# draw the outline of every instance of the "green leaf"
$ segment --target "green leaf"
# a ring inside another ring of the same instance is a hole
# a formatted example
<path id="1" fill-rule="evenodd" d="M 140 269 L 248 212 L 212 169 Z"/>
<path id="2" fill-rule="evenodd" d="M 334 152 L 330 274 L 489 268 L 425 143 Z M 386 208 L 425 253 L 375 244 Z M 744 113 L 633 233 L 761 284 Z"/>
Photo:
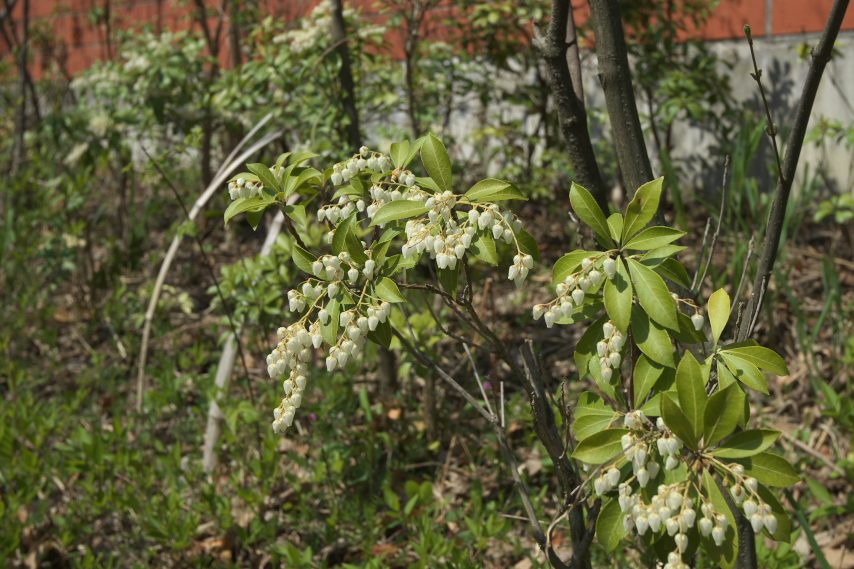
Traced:
<path id="1" fill-rule="evenodd" d="M 456 296 L 461 265 L 462 264 L 458 262 L 453 269 L 437 269 L 438 278 L 443 290 L 450 293 L 456 298 Z"/>
<path id="2" fill-rule="evenodd" d="M 381 268 L 386 258 L 387 252 L 392 242 L 388 240 L 384 241 L 380 240 L 373 244 L 372 249 L 371 258 L 376 262 L 376 266 Z"/>
<path id="3" fill-rule="evenodd" d="M 607 218 L 607 222 L 610 236 L 616 243 L 620 244 L 623 227 L 623 216 L 619 213 L 615 213 Z"/>
<path id="4" fill-rule="evenodd" d="M 293 193 L 302 187 L 305 183 L 314 178 L 319 182 L 322 176 L 320 172 L 313 168 L 305 168 L 296 176 L 288 176 L 285 181 L 285 199 L 289 198 Z"/>
<path id="5" fill-rule="evenodd" d="M 701 537 L 704 551 L 708 554 L 710 560 L 724 569 L 730 569 L 735 565 L 738 555 L 738 538 L 736 534 L 736 522 L 725 498 L 708 470 L 703 470 L 703 475 L 702 485 L 703 493 L 712 504 L 716 511 L 725 515 L 728 521 L 723 541 L 721 546 L 717 546 L 711 537 Z"/>
<path id="6" fill-rule="evenodd" d="M 596 521 L 596 535 L 607 553 L 612 552 L 627 534 L 623 520 L 625 516 L 621 509 L 617 499 L 609 499 L 602 508 Z"/>
<path id="7" fill-rule="evenodd" d="M 573 182 L 570 191 L 570 201 L 573 209 L 578 216 L 585 224 L 589 226 L 598 234 L 610 242 L 609 246 L 613 248 L 616 244 L 609 238 L 610 232 L 606 218 L 596 201 L 589 191 Z"/>
<path id="8" fill-rule="evenodd" d="M 253 229 L 256 230 L 259 225 L 264 213 L 264 209 L 256 210 L 247 211 L 247 220 Z"/>
<path id="9" fill-rule="evenodd" d="M 719 354 L 724 361 L 730 372 L 740 381 L 746 385 L 763 393 L 767 394 L 769 393 L 766 381 L 763 375 L 756 366 L 746 360 L 727 352 L 720 352 Z"/>
<path id="10" fill-rule="evenodd" d="M 668 328 L 678 328 L 676 305 L 666 285 L 660 276 L 634 259 L 629 259 L 629 265 L 635 290 L 641 305 L 652 320 Z"/>
<path id="11" fill-rule="evenodd" d="M 674 255 L 686 249 L 684 246 L 666 245 L 649 251 L 642 256 L 640 262 L 651 269 L 658 267 L 664 260 L 670 258 Z"/>
<path id="12" fill-rule="evenodd" d="M 427 173 L 436 183 L 439 187 L 441 191 L 453 191 L 451 162 L 445 146 L 436 136 L 431 133 L 426 138 L 421 149 L 421 159 Z"/>
<path id="13" fill-rule="evenodd" d="M 581 394 L 576 405 L 572 427 L 576 440 L 580 441 L 596 433 L 607 429 L 618 414 L 615 410 L 609 407 L 599 395 L 589 391 Z"/>
<path id="14" fill-rule="evenodd" d="M 328 345 L 333 346 L 337 344 L 340 319 L 340 302 L 336 299 L 331 299 L 325 307 L 329 315 L 329 319 L 326 325 L 321 324 L 321 334 L 324 340 Z"/>
<path id="15" fill-rule="evenodd" d="M 605 307 L 607 312 L 617 329 L 625 334 L 631 321 L 632 305 L 632 288 L 626 268 L 622 258 L 616 257 L 616 263 L 617 269 L 613 279 L 606 279 L 604 287 L 604 297 Z"/>
<path id="16" fill-rule="evenodd" d="M 381 271 L 383 275 L 393 275 L 405 269 L 413 268 L 417 265 L 418 259 L 417 255 L 406 259 L 402 255 L 398 254 L 387 258 L 387 260 Z"/>
<path id="17" fill-rule="evenodd" d="M 722 353 L 727 353 L 738 357 L 749 362 L 758 367 L 766 370 L 779 376 L 786 376 L 790 374 L 784 359 L 771 349 L 760 346 L 738 347 L 736 348 L 729 345 L 725 347 Z"/>
<path id="18" fill-rule="evenodd" d="M 498 260 L 495 243 L 494 239 L 489 231 L 485 231 L 476 234 L 475 238 L 472 243 L 470 250 L 477 258 L 489 264 L 494 265 L 498 265 Z"/>
<path id="19" fill-rule="evenodd" d="M 661 404 L 660 404 L 662 416 L 668 428 L 678 437 L 683 441 L 686 446 L 693 450 L 697 450 L 697 441 L 694 435 L 694 430 L 692 422 L 688 418 L 680 407 L 664 392 L 661 396 Z"/>
<path id="20" fill-rule="evenodd" d="M 224 224 L 227 224 L 232 218 L 240 213 L 252 210 L 257 211 L 263 211 L 265 208 L 274 203 L 271 199 L 268 199 L 257 197 L 251 198 L 239 198 L 233 201 L 224 212 Z"/>
<path id="21" fill-rule="evenodd" d="M 375 286 L 375 294 L 381 299 L 391 303 L 405 302 L 406 300 L 401 294 L 399 289 L 396 283 L 387 277 L 382 277 Z"/>
<path id="22" fill-rule="evenodd" d="M 490 178 L 476 183 L 473 187 L 466 192 L 463 197 L 467 199 L 471 202 L 492 202 L 506 200 L 525 200 L 527 199 L 512 182 Z"/>
<path id="23" fill-rule="evenodd" d="M 762 501 L 770 506 L 772 513 L 777 519 L 777 527 L 775 533 L 769 534 L 774 540 L 790 543 L 791 539 L 791 521 L 788 513 L 782 506 L 773 493 L 765 486 L 760 484 L 757 489 Z M 765 532 L 768 533 L 766 528 Z"/>
<path id="24" fill-rule="evenodd" d="M 736 429 L 743 405 L 744 395 L 736 384 L 732 384 L 712 394 L 707 403 L 704 414 L 704 448 L 710 448 L 729 435 Z"/>
<path id="25" fill-rule="evenodd" d="M 624 247 L 631 250 L 653 250 L 665 246 L 686 234 L 685 232 L 667 227 L 655 226 L 643 230 L 630 240 Z"/>
<path id="26" fill-rule="evenodd" d="M 405 233 L 405 229 L 401 227 L 387 227 L 384 231 L 378 240 L 379 243 L 388 242 Z"/>
<path id="27" fill-rule="evenodd" d="M 386 203 L 377 211 L 372 219 L 370 226 L 374 226 L 393 221 L 420 216 L 425 214 L 430 209 L 424 206 L 424 202 L 411 200 L 399 200 Z"/>
<path id="28" fill-rule="evenodd" d="M 661 377 L 665 368 L 652 360 L 642 353 L 637 360 L 634 371 L 634 387 L 635 393 L 634 406 L 639 409 L 642 406 L 647 395 Z"/>
<path id="29" fill-rule="evenodd" d="M 685 288 L 690 288 L 691 284 L 687 271 L 682 264 L 675 259 L 671 258 L 667 258 L 662 260 L 660 264 L 655 268 L 655 272 L 677 284 Z"/>
<path id="30" fill-rule="evenodd" d="M 318 259 L 316 257 L 298 245 L 294 245 L 293 248 L 292 259 L 298 268 L 308 274 L 313 276 L 313 263 Z"/>
<path id="31" fill-rule="evenodd" d="M 369 331 L 366 336 L 370 341 L 388 348 L 390 347 L 392 337 L 391 324 L 390 320 L 385 320 L 387 321 L 379 323 L 374 331 Z"/>
<path id="32" fill-rule="evenodd" d="M 676 372 L 676 385 L 681 408 L 691 425 L 693 440 L 698 441 L 703 437 L 704 425 L 704 414 L 708 398 L 705 391 L 706 378 L 704 378 L 699 364 L 692 354 L 686 351 L 681 360 Z"/>
<path id="33" fill-rule="evenodd" d="M 339 222 L 334 231 L 331 247 L 334 255 L 338 255 L 344 251 L 348 233 L 357 216 L 357 212 L 355 212 Z"/>
<path id="34" fill-rule="evenodd" d="M 574 358 L 579 374 L 579 379 L 583 379 L 588 372 L 590 361 L 597 352 L 596 345 L 603 337 L 602 325 L 609 319 L 607 314 L 601 317 L 589 326 L 577 343 Z"/>
<path id="35" fill-rule="evenodd" d="M 553 268 L 553 284 L 556 285 L 562 282 L 568 277 L 577 271 L 584 259 L 596 254 L 591 252 L 582 250 L 576 250 L 561 257 L 555 264 Z"/>
<path id="36" fill-rule="evenodd" d="M 764 451 L 774 444 L 781 434 L 780 431 L 765 429 L 752 429 L 737 433 L 728 440 L 715 449 L 711 454 L 719 458 L 726 458 L 730 459 L 750 457 Z"/>
<path id="37" fill-rule="evenodd" d="M 790 486 L 800 481 L 800 477 L 788 461 L 779 455 L 767 452 L 763 452 L 747 458 L 742 458 L 732 459 L 732 461 L 743 465 L 745 470 L 745 474 L 757 479 L 761 483 L 770 486 L 785 488 Z"/>
<path id="38" fill-rule="evenodd" d="M 426 177 L 416 177 L 416 184 L 422 188 L 429 190 L 434 193 L 440 193 L 441 189 L 432 178 Z"/>
<path id="39" fill-rule="evenodd" d="M 668 332 L 672 337 L 680 342 L 691 344 L 705 342 L 706 340 L 704 333 L 695 329 L 693 324 L 689 317 L 680 311 L 677 311 L 678 328 L 674 329 L 668 327 Z"/>
<path id="40" fill-rule="evenodd" d="M 540 262 L 540 253 L 539 246 L 535 239 L 528 232 L 521 228 L 516 234 L 516 239 L 522 252 L 532 256 L 535 262 Z"/>
<path id="41" fill-rule="evenodd" d="M 653 361 L 663 366 L 675 367 L 673 347 L 670 337 L 664 329 L 654 322 L 650 320 L 644 311 L 636 308 L 632 311 L 631 320 L 633 337 L 640 350 Z"/>
<path id="42" fill-rule="evenodd" d="M 638 189 L 633 199 L 626 208 L 625 221 L 623 233 L 623 242 L 626 242 L 645 227 L 652 219 L 658 208 L 662 186 L 663 178 L 646 183 Z"/>
<path id="43" fill-rule="evenodd" d="M 291 154 L 291 152 L 288 152 L 281 154 L 276 161 L 275 165 L 275 169 L 278 174 L 279 171 L 282 167 L 284 163 Z"/>
<path id="44" fill-rule="evenodd" d="M 361 241 L 354 232 L 355 222 L 346 233 L 345 244 L 345 249 L 350 255 L 353 261 L 359 264 L 364 264 L 368 259 Z"/>
<path id="45" fill-rule="evenodd" d="M 604 463 L 616 458 L 622 454 L 623 450 L 621 440 L 623 435 L 629 433 L 629 429 L 619 428 L 611 428 L 593 434 L 578 443 L 572 455 L 574 459 L 590 464 L 596 465 Z"/>
<path id="46" fill-rule="evenodd" d="M 719 289 L 709 297 L 708 308 L 708 313 L 713 335 L 713 339 L 716 345 L 729 319 L 731 305 L 729 296 L 724 289 Z"/>
<path id="47" fill-rule="evenodd" d="M 408 140 L 397 143 L 392 143 L 390 147 L 390 156 L 392 160 L 397 168 L 406 168 L 410 154 L 410 144 Z"/>
<path id="48" fill-rule="evenodd" d="M 305 205 L 297 204 L 295 205 L 285 205 L 285 214 L 294 221 L 304 227 L 308 226 L 307 225 L 307 221 L 305 209 Z"/>
<path id="49" fill-rule="evenodd" d="M 281 190 L 280 185 L 276 178 L 267 166 L 259 163 L 247 164 L 247 168 L 252 172 L 257 175 L 259 180 L 268 188 L 277 193 Z"/>

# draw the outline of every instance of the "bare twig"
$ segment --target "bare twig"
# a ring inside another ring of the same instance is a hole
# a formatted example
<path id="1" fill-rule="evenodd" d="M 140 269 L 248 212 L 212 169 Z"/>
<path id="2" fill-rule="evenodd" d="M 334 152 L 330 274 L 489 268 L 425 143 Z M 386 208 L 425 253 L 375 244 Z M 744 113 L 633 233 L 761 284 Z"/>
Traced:
<path id="1" fill-rule="evenodd" d="M 778 175 L 782 181 L 783 173 L 783 169 L 776 138 L 778 133 L 777 128 L 772 119 L 766 96 L 761 80 L 762 74 L 762 70 L 758 68 L 754 50 L 754 45 L 750 26 L 745 24 L 744 29 L 750 49 L 754 72 L 749 75 L 757 82 L 766 115 L 767 123 L 766 132 L 771 139 L 778 169 Z"/>
<path id="2" fill-rule="evenodd" d="M 446 329 L 436 314 L 431 305 L 422 291 L 422 296 L 430 314 L 442 333 L 449 337 L 458 341 L 467 346 L 471 346 L 489 353 L 495 353 L 495 351 L 470 340 L 464 338 Z"/>
<path id="3" fill-rule="evenodd" d="M 691 287 L 692 294 L 699 280 L 699 276 L 703 261 L 705 257 L 705 253 L 708 241 L 709 234 L 711 230 L 711 217 L 708 217 L 701 248 L 697 261 L 697 265 Z"/>
<path id="4" fill-rule="evenodd" d="M 701 277 L 696 285 L 696 290 L 692 284 L 692 292 L 698 293 L 700 289 L 708 271 L 714 255 L 716 244 L 720 231 L 726 208 L 726 192 L 728 180 L 730 158 L 728 155 L 725 160 L 721 199 L 721 203 L 718 222 L 714 232 L 709 250 L 708 257 Z"/>
<path id="5" fill-rule="evenodd" d="M 733 297 L 733 302 L 730 314 L 730 319 L 739 304 L 738 299 L 740 299 L 744 283 L 745 283 L 749 268 L 751 259 L 754 254 L 754 250 L 755 236 L 751 236 L 748 246 L 748 253 L 744 263 L 744 268 L 735 294 Z"/>

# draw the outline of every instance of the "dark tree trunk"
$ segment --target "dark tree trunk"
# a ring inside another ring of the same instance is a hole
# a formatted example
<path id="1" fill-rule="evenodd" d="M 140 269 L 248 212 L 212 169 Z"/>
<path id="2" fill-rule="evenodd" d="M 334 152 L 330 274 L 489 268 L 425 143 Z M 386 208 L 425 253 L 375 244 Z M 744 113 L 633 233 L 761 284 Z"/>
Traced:
<path id="1" fill-rule="evenodd" d="M 343 93 L 343 107 L 349 121 L 347 128 L 347 139 L 351 152 L 357 152 L 362 145 L 361 139 L 358 108 L 356 102 L 356 91 L 347 39 L 346 28 L 343 12 L 342 0 L 331 0 L 332 39 L 335 49 L 341 59 L 341 66 L 339 72 L 339 80 Z"/>

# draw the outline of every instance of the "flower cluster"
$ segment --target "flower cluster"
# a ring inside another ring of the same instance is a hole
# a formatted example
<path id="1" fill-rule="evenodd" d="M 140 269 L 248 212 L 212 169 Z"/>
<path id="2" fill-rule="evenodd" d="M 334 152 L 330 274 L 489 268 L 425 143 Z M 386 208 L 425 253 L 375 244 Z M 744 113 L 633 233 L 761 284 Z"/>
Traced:
<path id="1" fill-rule="evenodd" d="M 597 353 L 600 359 L 601 370 L 603 379 L 607 382 L 610 381 L 614 369 L 619 369 L 622 360 L 620 352 L 624 346 L 625 342 L 625 336 L 619 331 L 618 331 L 610 320 L 603 325 L 604 339 L 597 343 Z"/>
<path id="2" fill-rule="evenodd" d="M 758 492 L 758 481 L 754 478 L 744 475 L 744 467 L 738 463 L 729 465 L 730 472 L 735 476 L 735 484 L 731 487 L 730 492 L 735 503 L 742 507 L 745 516 L 750 522 L 756 534 L 760 533 L 764 526 L 771 534 L 777 530 L 777 519 L 772 512 L 771 507 L 762 500 Z"/>
<path id="3" fill-rule="evenodd" d="M 263 183 L 259 181 L 254 181 L 246 180 L 243 176 L 229 182 L 228 187 L 229 195 L 232 200 L 235 200 L 239 198 L 244 198 L 261 197 L 263 187 Z M 272 168 L 270 172 L 275 172 Z"/>
<path id="4" fill-rule="evenodd" d="M 582 306 L 586 294 L 602 284 L 604 276 L 596 267 L 596 263 L 599 257 L 589 257 L 582 260 L 581 269 L 565 278 L 563 282 L 556 284 L 557 298 L 548 303 L 535 305 L 533 309 L 533 316 L 536 321 L 543 315 L 546 326 L 550 329 L 561 316 L 569 318 L 572 314 L 575 306 Z M 609 258 L 604 261 L 606 262 L 614 260 Z"/>
<path id="5" fill-rule="evenodd" d="M 293 325 L 280 328 L 277 334 L 280 341 L 266 359 L 268 366 L 267 370 L 270 377 L 274 378 L 284 374 L 288 375 L 283 384 L 285 395 L 281 403 L 274 411 L 274 419 L 272 426 L 274 432 L 281 433 L 292 424 L 295 415 L 296 409 L 300 407 L 308 370 L 307 363 L 312 357 L 311 347 L 318 348 L 322 342 L 322 336 L 316 322 L 307 329 L 302 321 Z"/>

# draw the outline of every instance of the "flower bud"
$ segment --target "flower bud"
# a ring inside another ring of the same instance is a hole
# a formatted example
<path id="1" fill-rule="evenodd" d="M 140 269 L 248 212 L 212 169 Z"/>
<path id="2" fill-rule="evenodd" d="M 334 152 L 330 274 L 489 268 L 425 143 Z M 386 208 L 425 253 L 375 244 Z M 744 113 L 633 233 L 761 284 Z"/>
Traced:
<path id="1" fill-rule="evenodd" d="M 605 337 L 608 338 L 612 336 L 615 330 L 615 328 L 612 322 L 608 320 L 603 326 L 603 332 Z"/>
<path id="2" fill-rule="evenodd" d="M 704 318 L 698 313 L 691 317 L 691 320 L 694 326 L 696 331 L 702 330 L 704 323 Z"/>
<path id="3" fill-rule="evenodd" d="M 543 305 L 535 305 L 532 310 L 533 320 L 537 320 L 544 314 L 545 310 Z"/>
<path id="4" fill-rule="evenodd" d="M 616 261 L 609 257 L 605 259 L 603 265 L 603 269 L 605 273 L 609 280 L 614 278 L 616 271 Z"/>
<path id="5" fill-rule="evenodd" d="M 576 305 L 580 305 L 583 303 L 584 297 L 584 292 L 580 289 L 575 289 L 572 294 L 572 298 Z"/>
<path id="6" fill-rule="evenodd" d="M 710 534 L 714 526 L 713 521 L 707 518 L 702 518 L 699 523 L 699 531 L 703 537 L 709 537 Z"/>

